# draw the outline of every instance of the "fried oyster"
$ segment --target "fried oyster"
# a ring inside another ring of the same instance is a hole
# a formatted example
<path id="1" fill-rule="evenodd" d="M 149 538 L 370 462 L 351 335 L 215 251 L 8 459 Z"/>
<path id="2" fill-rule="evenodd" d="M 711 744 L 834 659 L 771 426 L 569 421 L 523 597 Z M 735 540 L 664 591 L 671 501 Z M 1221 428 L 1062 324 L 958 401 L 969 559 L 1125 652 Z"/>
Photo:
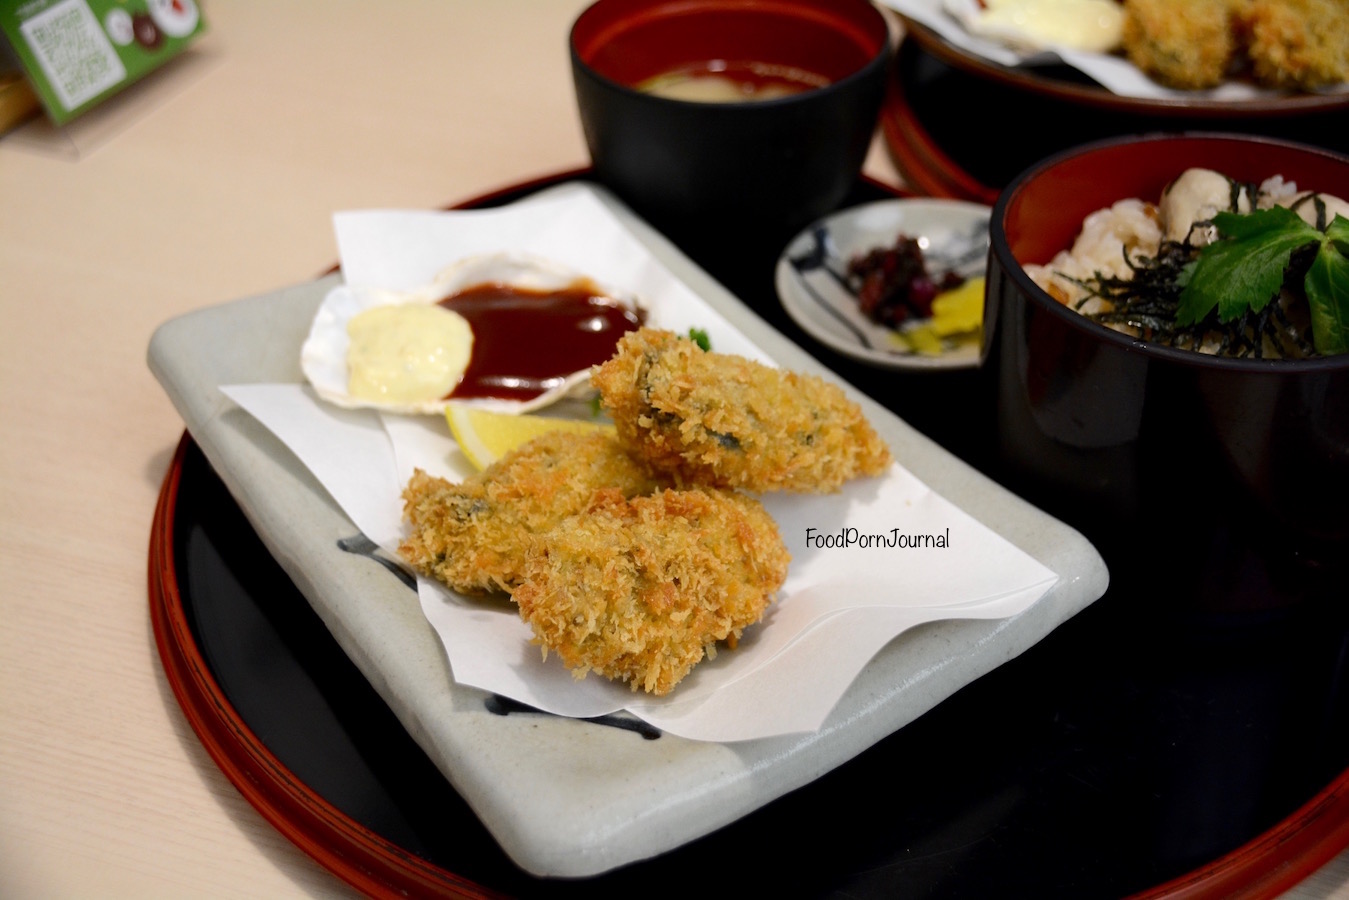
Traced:
<path id="1" fill-rule="evenodd" d="M 646 328 L 624 335 L 613 358 L 592 370 L 592 381 L 626 445 L 658 472 L 668 474 L 681 484 L 703 484 L 754 491 L 832 492 L 853 477 L 881 474 L 890 463 L 891 455 L 856 403 L 848 399 L 840 388 L 813 376 L 783 371 L 737 356 L 706 351 L 673 332 Z"/>
<path id="2" fill-rule="evenodd" d="M 1175 3 L 1170 0 L 1124 0 L 1123 46 L 1127 56 L 1140 70 L 1167 86 L 1183 89 L 1203 89 L 1217 86 L 1230 76 L 1249 73 L 1258 85 L 1277 89 L 1315 91 L 1349 81 L 1349 4 L 1342 0 L 1194 0 L 1188 3 Z"/>
<path id="3" fill-rule="evenodd" d="M 1195 0 L 1185 3 L 1176 3 L 1171 0 L 1124 0 L 1123 44 L 1127 57 L 1141 70 L 1167 86 L 1182 89 L 1211 88 L 1223 82 L 1232 66 L 1238 47 L 1234 25 L 1234 0 Z"/>
<path id="4" fill-rule="evenodd" d="M 661 485 L 610 434 L 575 434 L 561 431 L 544 434 L 502 457 L 491 466 L 457 484 L 417 470 L 403 491 L 404 514 L 412 526 L 399 554 L 417 570 L 463 593 L 510 592 L 521 582 L 520 571 L 530 537 L 550 530 L 565 518 L 586 509 L 596 491 L 609 488 L 624 496 L 649 493 Z"/>
<path id="5" fill-rule="evenodd" d="M 728 490 L 663 490 L 653 495 L 625 499 L 619 491 L 599 492 L 589 510 L 566 520 L 550 533 L 533 539 L 514 598 L 522 618 L 531 626 L 545 657 L 551 649 L 578 678 L 591 671 L 658 695 L 667 694 L 704 656 L 713 657 L 718 640 L 734 647 L 745 627 L 758 622 L 787 575 L 789 556 L 773 520 L 757 500 Z"/>
<path id="6" fill-rule="evenodd" d="M 1257 80 L 1263 84 L 1287 89 L 1317 90 L 1349 80 L 1349 4 L 1341 0 L 1250 0 L 1244 15 L 1243 25 L 1248 37 L 1248 53 Z"/>

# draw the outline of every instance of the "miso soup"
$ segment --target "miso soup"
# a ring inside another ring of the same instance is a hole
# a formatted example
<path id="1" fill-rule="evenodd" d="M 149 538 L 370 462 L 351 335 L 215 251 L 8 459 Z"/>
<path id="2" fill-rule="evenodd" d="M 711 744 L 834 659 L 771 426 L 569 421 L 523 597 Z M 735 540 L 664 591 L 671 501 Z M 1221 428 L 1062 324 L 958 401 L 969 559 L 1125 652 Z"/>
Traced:
<path id="1" fill-rule="evenodd" d="M 638 90 L 666 98 L 687 101 L 715 103 L 732 103 L 775 99 L 800 93 L 829 85 L 829 80 L 817 74 L 794 67 L 753 62 L 742 63 L 715 60 L 678 67 L 649 78 L 636 85 Z"/>

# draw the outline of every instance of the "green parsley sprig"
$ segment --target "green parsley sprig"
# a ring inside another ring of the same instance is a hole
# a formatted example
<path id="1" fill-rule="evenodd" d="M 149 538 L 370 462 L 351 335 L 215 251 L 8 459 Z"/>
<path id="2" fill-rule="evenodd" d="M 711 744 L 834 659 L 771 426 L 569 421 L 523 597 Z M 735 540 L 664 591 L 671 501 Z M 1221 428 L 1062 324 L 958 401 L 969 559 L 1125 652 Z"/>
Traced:
<path id="1" fill-rule="evenodd" d="M 1293 254 L 1316 245 L 1315 253 L 1301 283 L 1310 307 L 1313 344 L 1322 356 L 1349 352 L 1349 220 L 1338 214 L 1323 233 L 1286 207 L 1276 207 L 1247 214 L 1219 213 L 1212 219 L 1222 238 L 1203 248 L 1194 264 L 1182 274 L 1183 287 L 1177 308 L 1176 323 L 1182 326 L 1196 325 L 1216 310 L 1219 321 L 1225 324 L 1248 312 L 1260 312 L 1279 295 Z"/>

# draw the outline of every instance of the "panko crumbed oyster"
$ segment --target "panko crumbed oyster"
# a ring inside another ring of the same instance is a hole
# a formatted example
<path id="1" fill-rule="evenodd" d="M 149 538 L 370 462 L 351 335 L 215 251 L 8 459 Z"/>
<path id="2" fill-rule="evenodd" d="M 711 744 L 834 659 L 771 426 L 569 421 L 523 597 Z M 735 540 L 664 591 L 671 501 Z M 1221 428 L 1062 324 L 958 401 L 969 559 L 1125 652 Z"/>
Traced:
<path id="1" fill-rule="evenodd" d="M 744 629 L 760 620 L 787 575 L 789 556 L 773 520 L 757 500 L 737 492 L 697 488 L 688 490 L 667 490 L 626 500 L 618 491 L 599 492 L 588 510 L 565 520 L 550 533 L 533 538 L 522 572 L 522 582 L 512 595 L 545 655 L 553 651 L 578 678 L 591 671 L 659 696 L 667 693 L 705 657 L 714 657 L 718 641 L 734 649 Z"/>
<path id="2" fill-rule="evenodd" d="M 549 531 L 561 521 L 585 509 L 598 490 L 614 490 L 624 497 L 651 492 L 666 482 L 653 477 L 608 433 L 580 434 L 560 431 L 543 434 L 509 453 L 481 472 L 457 483 L 416 471 L 403 492 L 404 513 L 412 528 L 399 553 L 413 568 L 463 593 L 511 592 L 519 583 L 526 549 L 531 536 Z"/>
<path id="3" fill-rule="evenodd" d="M 864 416 L 859 405 L 848 399 L 839 387 L 816 377 L 777 369 L 742 357 L 708 351 L 670 331 L 646 328 L 624 335 L 613 358 L 592 370 L 592 380 L 624 443 L 656 471 L 673 477 L 678 483 L 740 488 L 750 491 L 832 492 L 852 478 L 882 474 L 891 462 L 890 452 Z"/>

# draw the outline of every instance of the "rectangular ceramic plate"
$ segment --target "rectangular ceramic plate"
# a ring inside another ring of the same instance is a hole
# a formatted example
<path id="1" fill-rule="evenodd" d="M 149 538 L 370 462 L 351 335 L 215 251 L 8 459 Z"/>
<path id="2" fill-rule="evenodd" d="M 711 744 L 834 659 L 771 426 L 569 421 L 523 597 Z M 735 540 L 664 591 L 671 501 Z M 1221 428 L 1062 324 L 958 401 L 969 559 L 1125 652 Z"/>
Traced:
<path id="1" fill-rule="evenodd" d="M 276 438 L 219 392 L 221 384 L 302 382 L 298 352 L 319 302 L 340 277 L 336 276 L 184 315 L 161 326 L 150 341 L 149 363 L 195 439 L 263 540 L 362 672 L 515 862 L 535 876 L 589 876 L 656 855 L 715 830 L 845 762 L 977 678 L 1023 652 L 1104 593 L 1108 575 L 1099 554 L 1079 533 L 1016 497 L 928 440 L 878 404 L 849 389 L 903 465 L 928 485 L 1059 575 L 1059 582 L 1030 609 L 1010 619 L 938 622 L 912 629 L 896 638 L 868 664 L 818 733 L 728 744 L 695 742 L 665 735 L 654 740 L 613 725 L 541 715 L 499 715 L 489 709 L 490 694 L 455 684 L 439 640 L 421 613 L 416 594 L 376 561 L 340 550 L 337 543 L 357 530 L 304 467 Z M 769 327 L 660 235 L 601 190 L 600 197 L 651 252 L 781 366 L 838 380 L 798 347 Z"/>

